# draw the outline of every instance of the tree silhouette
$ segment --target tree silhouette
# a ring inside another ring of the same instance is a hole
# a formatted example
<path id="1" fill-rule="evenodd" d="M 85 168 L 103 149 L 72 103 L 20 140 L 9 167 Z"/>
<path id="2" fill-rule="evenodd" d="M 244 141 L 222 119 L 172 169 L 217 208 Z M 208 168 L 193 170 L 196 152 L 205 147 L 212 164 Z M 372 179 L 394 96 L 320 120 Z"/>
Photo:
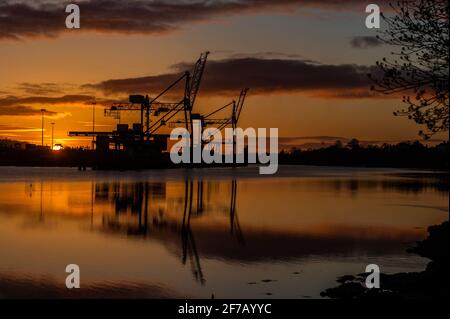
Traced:
<path id="1" fill-rule="evenodd" d="M 391 16 L 381 15 L 387 26 L 386 31 L 381 31 L 377 38 L 390 45 L 399 47 L 398 52 L 391 52 L 395 59 L 391 61 L 385 58 L 376 62 L 380 73 L 369 75 L 376 83 L 371 89 L 387 94 L 397 94 L 403 91 L 403 101 L 408 106 L 394 113 L 393 115 L 406 116 L 419 124 L 425 125 L 426 130 L 418 132 L 423 138 L 428 138 L 438 132 L 449 131 L 449 91 L 448 87 L 449 67 L 449 5 L 447 0 L 410 0 L 408 1 L 399 1 L 390 5 L 395 14 Z"/>
<path id="2" fill-rule="evenodd" d="M 347 143 L 347 147 L 351 149 L 358 149 L 360 146 L 359 140 L 355 138 L 353 138 Z"/>

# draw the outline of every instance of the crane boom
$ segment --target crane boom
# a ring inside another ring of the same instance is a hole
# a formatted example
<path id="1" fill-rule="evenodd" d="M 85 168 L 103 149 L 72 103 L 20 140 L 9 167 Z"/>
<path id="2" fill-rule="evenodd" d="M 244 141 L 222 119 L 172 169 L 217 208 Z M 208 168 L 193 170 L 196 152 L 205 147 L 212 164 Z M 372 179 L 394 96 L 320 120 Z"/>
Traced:
<path id="1" fill-rule="evenodd" d="M 194 68 L 189 87 L 189 110 L 192 110 L 200 85 L 201 80 L 205 67 L 207 58 L 210 52 L 206 51 L 202 53 L 200 57 L 197 61 Z"/>
<path id="2" fill-rule="evenodd" d="M 247 93 L 249 89 L 250 88 L 245 88 L 241 90 L 240 94 L 236 107 L 236 124 L 238 121 L 240 116 L 244 103 Z"/>
<path id="3" fill-rule="evenodd" d="M 203 120 L 203 125 L 208 126 L 216 124 L 218 126 L 217 130 L 220 131 L 225 127 L 231 124 L 234 129 L 237 125 L 238 121 L 243 108 L 244 103 L 247 93 L 249 89 L 245 88 L 240 91 L 240 94 L 237 102 L 233 101 L 228 103 L 221 107 L 205 115 L 201 116 L 202 122 Z M 211 116 L 231 106 L 232 107 L 231 116 L 226 118 L 211 118 Z M 169 123 L 169 127 L 176 127 L 177 124 L 184 124 L 187 122 L 184 120 L 177 120 L 179 121 Z"/>

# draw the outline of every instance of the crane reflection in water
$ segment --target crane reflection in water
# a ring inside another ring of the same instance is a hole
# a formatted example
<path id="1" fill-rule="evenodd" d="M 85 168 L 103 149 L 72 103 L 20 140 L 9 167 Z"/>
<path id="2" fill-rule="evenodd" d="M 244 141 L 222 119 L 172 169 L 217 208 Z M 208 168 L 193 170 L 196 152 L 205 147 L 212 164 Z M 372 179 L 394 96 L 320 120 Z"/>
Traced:
<path id="1" fill-rule="evenodd" d="M 146 238 L 153 238 L 163 233 L 176 233 L 181 241 L 181 262 L 186 265 L 189 261 L 194 279 L 202 285 L 205 285 L 205 277 L 202 270 L 200 257 L 196 246 L 195 233 L 191 226 L 191 221 L 208 213 L 209 205 L 214 205 L 211 200 L 205 202 L 205 189 L 206 187 L 209 199 L 212 195 L 211 188 L 214 187 L 214 183 L 198 179 L 185 179 L 183 187 L 182 196 L 174 199 L 167 197 L 167 183 L 153 182 L 111 183 L 97 183 L 93 186 L 94 190 L 91 200 L 92 216 L 94 215 L 94 202 L 105 201 L 113 203 L 115 213 L 102 216 L 101 230 L 131 236 Z M 233 178 L 230 182 L 230 192 L 229 207 L 219 207 L 229 215 L 229 231 L 231 236 L 235 237 L 239 245 L 246 245 L 240 226 L 236 209 L 237 189 L 237 180 Z"/>

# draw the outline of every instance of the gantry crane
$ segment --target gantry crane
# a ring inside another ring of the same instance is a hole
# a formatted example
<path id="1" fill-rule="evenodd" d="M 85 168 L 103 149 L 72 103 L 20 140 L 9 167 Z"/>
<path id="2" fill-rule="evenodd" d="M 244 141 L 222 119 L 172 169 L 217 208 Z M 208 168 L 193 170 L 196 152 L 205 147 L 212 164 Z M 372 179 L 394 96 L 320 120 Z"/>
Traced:
<path id="1" fill-rule="evenodd" d="M 235 129 L 239 120 L 247 93 L 249 89 L 244 87 L 241 91 L 237 102 L 233 100 L 232 102 L 204 116 L 203 115 L 204 125 L 207 126 L 213 125 L 215 124 L 220 126 L 216 129 L 221 130 L 228 125 L 231 124 L 233 129 Z M 231 116 L 227 118 L 223 118 L 219 119 L 211 118 L 211 116 L 228 107 L 232 105 Z"/>
<path id="2" fill-rule="evenodd" d="M 223 107 L 219 108 L 219 109 L 208 114 L 204 118 L 204 125 L 207 126 L 217 124 L 220 126 L 216 130 L 220 131 L 227 126 L 231 124 L 234 133 L 236 128 L 243 108 L 244 102 L 248 92 L 249 88 L 245 88 L 241 90 L 241 91 L 237 102 L 233 101 L 231 105 L 232 105 L 232 109 L 231 116 L 225 119 L 214 119 L 210 117 L 215 114 L 221 110 L 229 106 L 229 104 Z M 233 133 L 232 142 L 232 149 L 233 159 L 236 155 L 236 137 Z"/>
<path id="3" fill-rule="evenodd" d="M 201 120 L 203 127 L 214 125 L 218 125 L 217 130 L 221 130 L 227 126 L 231 124 L 233 129 L 236 128 L 242 109 L 244 104 L 245 98 L 249 89 L 247 88 L 241 90 L 237 103 L 235 100 L 205 115 L 196 114 L 195 117 Z M 211 116 L 229 107 L 231 106 L 231 116 L 224 118 L 212 118 Z M 184 120 L 179 120 L 169 123 L 170 127 L 175 127 L 180 124 L 184 124 L 187 122 Z"/>
<path id="4" fill-rule="evenodd" d="M 188 70 L 154 98 L 150 99 L 147 95 L 130 95 L 129 99 L 129 103 L 117 103 L 112 105 L 110 109 L 105 110 L 105 115 L 120 118 L 120 112 L 125 111 L 140 111 L 141 124 L 144 129 L 144 116 L 145 118 L 145 128 L 142 135 L 147 139 L 168 121 L 181 111 L 184 111 L 186 127 L 191 132 L 192 126 L 190 126 L 192 111 L 199 88 L 209 52 L 207 51 L 202 53 L 196 63 L 192 75 Z M 160 102 L 159 99 L 173 88 L 185 80 L 184 95 L 181 101 L 175 102 Z M 165 114 L 150 126 L 150 115 L 159 116 L 162 112 Z"/>
<path id="5" fill-rule="evenodd" d="M 237 103 L 235 100 L 213 111 L 206 115 L 195 114 L 194 117 L 200 120 L 203 128 L 208 126 L 217 125 L 217 128 L 212 135 L 214 135 L 215 132 L 220 131 L 226 127 L 231 124 L 233 131 L 236 129 L 239 120 L 249 88 L 245 88 L 240 91 L 240 93 Z M 228 108 L 231 107 L 231 113 L 229 117 L 223 118 L 213 118 L 212 116 Z M 170 122 L 168 126 L 174 127 L 180 124 L 186 123 L 185 120 L 179 120 L 174 122 Z M 236 153 L 236 138 L 233 134 L 233 157 Z M 191 116 L 191 121 L 190 125 L 192 125 L 192 113 Z M 204 141 L 204 144 L 208 144 L 208 141 Z"/>
<path id="6" fill-rule="evenodd" d="M 184 73 L 185 80 L 185 89 L 184 98 L 182 102 L 176 107 L 170 110 L 150 127 L 149 133 L 152 134 L 162 126 L 165 126 L 168 121 L 181 111 L 184 111 L 185 122 L 185 126 L 188 131 L 192 133 L 192 112 L 194 105 L 199 89 L 201 81 L 204 71 L 207 59 L 209 52 L 207 51 L 202 53 L 200 57 L 195 64 L 194 69 L 192 77 L 189 72 Z"/>
<path id="7" fill-rule="evenodd" d="M 158 149 L 162 148 L 165 143 L 163 141 L 164 135 L 158 136 L 154 134 L 159 128 L 181 111 L 184 111 L 185 120 L 187 129 L 191 132 L 192 125 L 190 125 L 192 112 L 209 52 L 205 51 L 195 63 L 192 75 L 189 71 L 185 72 L 155 97 L 150 99 L 148 95 L 130 95 L 128 103 L 117 103 L 112 105 L 109 109 L 105 110 L 105 115 L 120 118 L 120 112 L 127 111 L 140 111 L 140 123 L 135 123 L 132 130 L 128 130 L 128 125 L 118 125 L 117 131 L 105 132 L 101 132 L 75 131 L 69 132 L 69 136 L 96 136 L 96 141 L 97 149 L 107 150 L 110 144 L 114 144 L 116 149 L 126 148 L 130 147 L 135 148 L 139 148 L 145 145 L 154 145 Z M 184 81 L 184 91 L 183 98 L 177 102 L 161 102 L 159 99 L 168 92 Z M 159 116 L 161 113 L 165 113 L 155 123 L 150 124 L 150 115 Z"/>

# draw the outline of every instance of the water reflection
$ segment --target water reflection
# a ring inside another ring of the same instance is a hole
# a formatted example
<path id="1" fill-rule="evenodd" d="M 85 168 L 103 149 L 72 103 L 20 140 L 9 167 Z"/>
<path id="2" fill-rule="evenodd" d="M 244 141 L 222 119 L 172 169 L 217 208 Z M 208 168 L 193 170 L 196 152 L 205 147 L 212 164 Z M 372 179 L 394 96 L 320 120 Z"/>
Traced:
<path id="1" fill-rule="evenodd" d="M 429 177 L 416 178 L 406 175 L 402 178 L 396 179 L 392 177 L 382 180 L 367 180 L 351 179 L 347 180 L 337 179 L 332 181 L 329 185 L 339 192 L 344 190 L 355 193 L 361 188 L 369 190 L 373 190 L 380 189 L 386 192 L 393 191 L 407 193 L 419 194 L 429 190 L 439 192 L 449 192 L 449 186 L 447 178 L 440 175 Z"/>
<path id="2" fill-rule="evenodd" d="M 90 173 L 63 178 L 49 174 L 43 174 L 25 179 L 0 180 L 0 251 L 3 257 L 0 261 L 0 280 L 13 290 L 13 285 L 31 277 L 39 285 L 41 275 L 56 275 L 55 282 L 62 282 L 64 265 L 76 261 L 80 263 L 91 287 L 111 287 L 97 289 L 106 296 L 115 295 L 122 288 L 134 295 L 150 296 L 154 286 L 171 296 L 225 296 L 257 297 L 270 292 L 270 296 L 287 297 L 316 296 L 323 289 L 330 286 L 340 274 L 361 272 L 363 265 L 374 259 L 393 271 L 420 270 L 427 261 L 405 255 L 405 248 L 424 237 L 427 225 L 439 223 L 448 218 L 448 181 L 440 177 L 392 174 L 381 171 L 367 172 L 319 171 L 300 177 L 296 168 L 288 174 L 282 171 L 280 176 L 261 178 L 245 171 L 195 175 L 167 172 L 157 175 L 146 173 L 122 173 L 114 175 Z M 271 291 L 263 290 L 262 283 L 271 287 Z M 59 294 L 53 287 L 48 295 Z M 354 272 L 347 267 L 356 267 Z"/>
<path id="3" fill-rule="evenodd" d="M 128 183 L 103 183 L 95 184 L 95 194 L 91 201 L 91 207 L 94 208 L 94 202 L 99 203 L 104 202 L 113 204 L 114 214 L 103 216 L 101 226 L 97 229 L 104 231 L 113 232 L 130 236 L 152 237 L 156 234 L 170 234 L 166 238 L 173 234 L 178 235 L 181 240 L 181 261 L 183 265 L 189 261 L 193 275 L 197 282 L 204 285 L 205 281 L 197 248 L 194 232 L 191 227 L 191 220 L 202 216 L 209 211 L 209 204 L 205 202 L 204 190 L 206 181 L 202 180 L 185 180 L 184 182 L 184 189 L 178 198 L 167 198 L 166 189 L 166 183 L 152 183 L 148 182 Z M 237 185 L 236 178 L 228 182 L 230 186 L 228 216 L 229 214 L 229 227 L 231 237 L 235 237 L 240 245 L 245 245 L 244 237 L 240 228 L 238 216 L 236 211 Z M 207 188 L 210 197 L 216 185 L 210 182 Z M 173 219 L 182 211 L 182 217 L 181 221 Z M 171 206 L 167 205 L 167 200 L 174 204 L 170 212 Z"/>

